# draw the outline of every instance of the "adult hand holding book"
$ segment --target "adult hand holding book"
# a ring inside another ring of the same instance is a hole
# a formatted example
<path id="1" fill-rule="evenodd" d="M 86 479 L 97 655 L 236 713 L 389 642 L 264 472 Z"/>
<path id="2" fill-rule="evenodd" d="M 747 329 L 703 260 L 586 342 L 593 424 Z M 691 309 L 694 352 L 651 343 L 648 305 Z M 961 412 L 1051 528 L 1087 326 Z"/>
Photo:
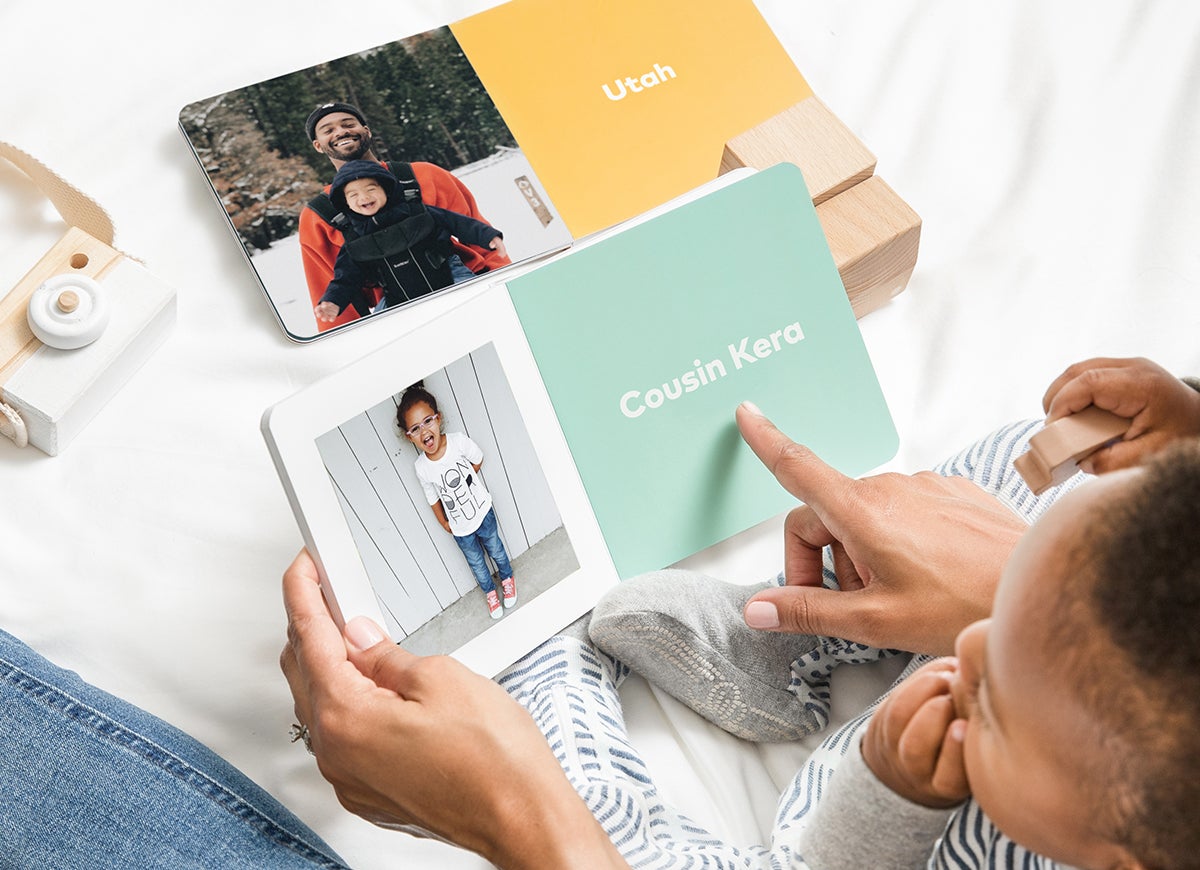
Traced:
<path id="1" fill-rule="evenodd" d="M 303 550 L 284 575 L 283 588 L 289 617 L 288 642 L 280 658 L 306 742 L 344 807 L 376 824 L 449 840 L 484 856 L 499 866 L 515 868 L 557 866 L 620 867 L 627 866 L 568 780 L 533 718 L 499 686 L 446 656 L 416 656 L 393 643 L 379 626 L 360 616 L 340 631 L 326 607 L 313 559 Z"/>

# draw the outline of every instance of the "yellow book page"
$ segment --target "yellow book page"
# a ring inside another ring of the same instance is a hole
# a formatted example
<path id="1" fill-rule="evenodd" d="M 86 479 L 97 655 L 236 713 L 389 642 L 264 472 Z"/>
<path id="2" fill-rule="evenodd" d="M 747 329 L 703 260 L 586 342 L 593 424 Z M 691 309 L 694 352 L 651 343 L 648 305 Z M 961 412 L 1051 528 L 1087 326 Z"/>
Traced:
<path id="1" fill-rule="evenodd" d="M 452 25 L 450 27 L 575 238 L 630 218 L 717 177 L 725 142 L 813 93 L 750 0 L 515 0 Z"/>

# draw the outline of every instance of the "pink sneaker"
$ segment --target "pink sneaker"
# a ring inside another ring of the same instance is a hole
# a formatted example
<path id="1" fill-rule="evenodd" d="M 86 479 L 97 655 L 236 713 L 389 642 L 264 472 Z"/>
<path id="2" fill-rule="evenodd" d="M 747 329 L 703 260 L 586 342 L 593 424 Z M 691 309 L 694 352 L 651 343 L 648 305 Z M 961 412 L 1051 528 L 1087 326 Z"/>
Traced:
<path id="1" fill-rule="evenodd" d="M 498 594 L 494 589 L 486 594 L 487 603 L 490 615 L 492 619 L 500 619 L 503 614 L 500 599 Z"/>
<path id="2" fill-rule="evenodd" d="M 504 608 L 510 608 L 516 605 L 515 577 L 501 580 L 501 585 L 503 592 L 503 604 Z"/>

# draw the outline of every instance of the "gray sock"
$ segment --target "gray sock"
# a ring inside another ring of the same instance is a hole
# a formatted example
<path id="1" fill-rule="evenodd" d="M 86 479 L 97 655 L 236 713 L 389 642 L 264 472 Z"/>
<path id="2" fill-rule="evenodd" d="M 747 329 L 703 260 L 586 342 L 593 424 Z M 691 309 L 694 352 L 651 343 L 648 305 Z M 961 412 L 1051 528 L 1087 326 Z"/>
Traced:
<path id="1" fill-rule="evenodd" d="M 619 688 L 630 672 L 630 668 L 594 643 L 589 636 L 589 624 L 592 612 L 588 611 L 560 630 L 556 634 L 561 637 L 573 638 L 587 645 L 595 655 L 610 666 L 614 686 Z"/>
<path id="2" fill-rule="evenodd" d="M 775 584 L 731 585 L 691 571 L 664 570 L 623 581 L 605 595 L 593 610 L 589 633 L 596 646 L 633 669 L 713 723 L 735 735 L 753 741 L 774 742 L 798 739 L 825 726 L 827 711 L 815 709 L 810 691 L 807 703 L 794 690 L 791 663 L 820 645 L 817 637 L 756 631 L 744 625 L 742 607 L 751 594 Z"/>

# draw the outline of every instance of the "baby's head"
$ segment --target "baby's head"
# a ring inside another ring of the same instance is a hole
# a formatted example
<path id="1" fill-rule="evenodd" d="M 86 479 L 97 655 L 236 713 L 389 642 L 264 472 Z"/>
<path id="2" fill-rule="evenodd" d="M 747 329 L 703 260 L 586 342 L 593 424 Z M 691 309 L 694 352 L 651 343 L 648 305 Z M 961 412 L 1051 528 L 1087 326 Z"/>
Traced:
<path id="1" fill-rule="evenodd" d="M 974 799 L 1005 834 L 1033 851 L 1080 868 L 1195 866 L 1200 852 L 1200 662 L 1200 444 L 1182 444 L 1141 468 L 1100 477 L 1060 500 L 1022 538 L 1007 565 L 997 593 L 992 618 L 965 629 L 958 640 L 959 675 L 953 688 L 959 715 L 969 719 L 963 749 Z"/>
<path id="2" fill-rule="evenodd" d="M 419 383 L 405 390 L 398 405 L 396 417 L 397 424 L 403 434 L 420 450 L 431 455 L 439 451 L 443 437 L 441 429 L 441 419 L 436 398 Z"/>
<path id="3" fill-rule="evenodd" d="M 348 210 L 363 216 L 374 215 L 386 205 L 395 185 L 395 178 L 385 167 L 372 161 L 355 160 L 344 163 L 336 174 L 331 185 L 329 196 L 334 205 L 343 211 Z"/>

